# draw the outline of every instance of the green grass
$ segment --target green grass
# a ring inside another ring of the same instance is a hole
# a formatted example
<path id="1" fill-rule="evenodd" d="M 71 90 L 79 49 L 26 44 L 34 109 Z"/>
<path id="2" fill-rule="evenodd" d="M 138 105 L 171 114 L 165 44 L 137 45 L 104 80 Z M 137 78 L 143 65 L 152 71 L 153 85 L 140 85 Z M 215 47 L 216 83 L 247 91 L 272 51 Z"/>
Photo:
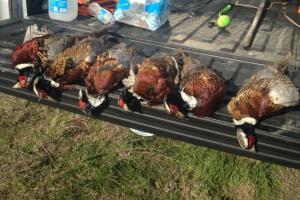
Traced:
<path id="1" fill-rule="evenodd" d="M 300 175 L 299 171 L 212 150 L 177 141 L 159 137 L 143 138 L 130 133 L 129 129 L 55 109 L 50 108 L 1 94 L 2 103 L 0 107 L 0 199 L 158 199 L 243 199 L 300 199 Z"/>

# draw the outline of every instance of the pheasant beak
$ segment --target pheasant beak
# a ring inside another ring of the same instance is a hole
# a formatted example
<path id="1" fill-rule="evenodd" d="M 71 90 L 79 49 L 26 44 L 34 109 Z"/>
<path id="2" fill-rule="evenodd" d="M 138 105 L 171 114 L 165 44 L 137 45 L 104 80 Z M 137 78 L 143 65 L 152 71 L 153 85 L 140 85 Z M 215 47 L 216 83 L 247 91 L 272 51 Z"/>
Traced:
<path id="1" fill-rule="evenodd" d="M 25 88 L 26 86 L 27 81 L 27 77 L 23 75 L 19 75 L 17 79 L 19 83 L 20 87 L 21 88 Z"/>

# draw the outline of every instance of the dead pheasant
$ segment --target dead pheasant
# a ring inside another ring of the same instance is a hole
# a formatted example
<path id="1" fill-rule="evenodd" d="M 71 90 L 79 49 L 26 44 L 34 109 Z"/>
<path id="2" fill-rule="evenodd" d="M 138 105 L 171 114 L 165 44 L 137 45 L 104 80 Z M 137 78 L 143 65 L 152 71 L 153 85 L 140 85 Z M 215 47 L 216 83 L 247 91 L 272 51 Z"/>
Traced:
<path id="1" fill-rule="evenodd" d="M 130 47 L 123 43 L 121 43 L 103 53 L 98 55 L 96 60 L 91 67 L 89 71 L 88 75 L 85 80 L 87 89 L 85 92 L 84 90 L 80 91 L 80 97 L 86 96 L 85 100 L 81 97 L 79 104 L 82 109 L 91 108 L 95 108 L 101 105 L 109 91 L 119 84 L 123 79 L 127 77 L 129 73 L 130 63 L 132 58 L 136 56 L 136 52 L 134 48 Z"/>
<path id="2" fill-rule="evenodd" d="M 299 92 L 290 79 L 284 74 L 287 67 L 289 58 L 291 57 L 291 53 L 281 61 L 256 72 L 240 90 L 234 98 L 228 103 L 228 110 L 232 117 L 236 128 L 238 141 L 241 147 L 252 151 L 256 151 L 256 137 L 254 131 L 254 126 L 261 120 L 281 112 L 286 107 L 296 106 L 299 102 Z"/>
<path id="3" fill-rule="evenodd" d="M 58 54 L 67 48 L 72 46 L 82 38 L 79 36 L 60 36 L 52 34 L 46 34 L 46 35 L 34 38 L 22 44 L 18 45 L 13 52 L 12 56 L 12 60 L 16 70 L 18 70 L 19 74 L 17 78 L 17 84 L 13 87 L 18 88 L 23 88 L 27 87 L 31 84 L 33 79 L 39 74 L 41 74 L 44 68 L 48 62 L 54 60 Z"/>
<path id="4" fill-rule="evenodd" d="M 45 69 L 43 77 L 38 77 L 38 79 L 44 79 L 50 82 L 51 87 L 59 88 L 63 91 L 67 86 L 83 80 L 87 74 L 90 66 L 98 54 L 108 49 L 108 42 L 104 42 L 104 38 L 94 38 L 90 37 L 82 40 L 77 44 L 71 47 L 66 49 L 56 56 L 55 60 Z M 38 91 L 38 88 L 34 88 L 34 91 Z M 32 86 L 34 87 L 37 85 L 35 84 Z M 34 82 L 37 83 L 39 80 Z M 39 96 L 39 93 L 36 94 Z"/>
<path id="5" fill-rule="evenodd" d="M 126 87 L 126 91 L 124 91 L 120 97 L 119 101 L 119 105 L 126 110 L 128 109 L 132 110 L 134 105 L 138 102 L 141 102 L 150 106 L 154 106 L 162 104 L 166 98 L 166 96 L 172 92 L 176 87 L 179 83 L 180 71 L 177 62 L 174 57 L 170 56 L 161 56 L 159 57 L 154 57 L 142 59 L 140 58 L 134 61 L 131 67 L 130 71 L 130 75 L 126 80 L 125 78 L 123 82 Z"/>
<path id="6" fill-rule="evenodd" d="M 212 114 L 216 109 L 218 104 L 221 102 L 225 95 L 226 89 L 224 81 L 213 71 L 204 65 L 198 60 L 192 58 L 182 51 L 181 51 L 177 59 L 181 59 L 183 66 L 182 76 L 181 81 L 180 87 L 178 91 L 173 93 L 168 96 L 165 106 L 168 112 L 177 116 L 185 116 L 189 112 L 193 113 L 196 116 L 200 117 L 204 117 Z"/>

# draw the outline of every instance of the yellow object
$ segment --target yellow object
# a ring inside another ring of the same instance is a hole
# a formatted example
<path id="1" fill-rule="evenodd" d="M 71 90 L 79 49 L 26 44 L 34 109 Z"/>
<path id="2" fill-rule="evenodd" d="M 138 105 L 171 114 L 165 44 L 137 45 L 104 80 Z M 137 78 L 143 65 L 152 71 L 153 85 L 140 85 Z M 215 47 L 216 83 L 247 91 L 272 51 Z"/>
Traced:
<path id="1" fill-rule="evenodd" d="M 218 17 L 217 22 L 217 26 L 221 28 L 224 28 L 230 25 L 231 23 L 231 18 L 227 15 L 222 15 Z"/>

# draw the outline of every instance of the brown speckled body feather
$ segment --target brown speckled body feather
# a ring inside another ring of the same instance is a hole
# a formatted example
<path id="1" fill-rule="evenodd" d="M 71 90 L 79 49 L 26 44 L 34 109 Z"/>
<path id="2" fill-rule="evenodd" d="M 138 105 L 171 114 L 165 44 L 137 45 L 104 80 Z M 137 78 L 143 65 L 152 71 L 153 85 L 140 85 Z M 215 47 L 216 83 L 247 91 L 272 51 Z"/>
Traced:
<path id="1" fill-rule="evenodd" d="M 174 89 L 176 85 L 175 80 L 178 72 L 176 68 L 176 65 L 174 61 L 169 55 L 165 57 L 155 58 L 148 58 L 143 61 L 138 67 L 138 72 L 135 78 L 135 84 L 133 88 L 133 92 L 141 97 L 147 101 L 149 105 L 154 105 L 161 104 L 166 96 L 168 94 Z"/>
<path id="2" fill-rule="evenodd" d="M 244 90 L 241 94 L 234 98 L 230 101 L 228 107 L 229 112 L 233 117 L 234 115 L 234 119 L 239 120 L 246 117 L 252 117 L 258 120 L 265 118 L 269 116 L 277 113 L 281 111 L 283 107 L 279 105 L 275 105 L 268 96 L 268 90 L 264 88 L 262 88 L 254 90 L 250 87 L 248 89 Z"/>
<path id="3" fill-rule="evenodd" d="M 72 46 L 83 38 L 83 36 L 61 36 L 50 34 L 48 34 L 43 36 L 34 38 L 24 43 L 17 46 L 12 55 L 12 58 L 14 65 L 24 63 L 29 63 L 38 64 L 45 69 L 48 65 L 48 62 L 53 61 L 57 55 L 67 48 Z"/>
<path id="4" fill-rule="evenodd" d="M 89 64 L 91 64 L 97 54 L 106 49 L 105 45 L 100 42 L 93 39 L 86 39 L 70 48 L 66 49 L 58 55 L 52 64 L 46 69 L 45 74 L 55 80 L 62 79 L 70 81 L 75 81 L 80 78 L 84 77 L 89 67 Z"/>
<path id="5" fill-rule="evenodd" d="M 200 63 L 200 61 L 192 59 L 189 57 L 185 57 L 185 63 L 183 67 L 183 72 L 184 74 L 182 79 L 181 88 L 187 94 L 196 98 L 197 99 L 197 103 L 196 107 L 191 110 L 193 114 L 199 117 L 207 116 L 211 114 L 216 110 L 217 104 L 221 102 L 225 95 L 226 89 L 224 81 L 214 72 L 205 66 Z"/>
<path id="6" fill-rule="evenodd" d="M 38 52 L 39 52 L 41 47 L 44 45 L 44 41 L 48 38 L 53 37 L 53 35 L 49 34 L 43 36 L 34 38 L 25 42 L 25 43 L 17 45 L 15 49 L 12 54 L 12 61 L 14 65 L 20 64 L 23 63 L 35 63 L 35 62 L 38 57 Z"/>
<path id="7" fill-rule="evenodd" d="M 90 94 L 98 94 L 103 95 L 110 91 L 110 90 L 126 77 L 128 76 L 130 66 L 130 61 L 136 54 L 135 49 L 131 47 L 127 47 L 126 45 L 121 43 L 114 48 L 107 51 L 97 56 L 96 62 L 92 66 L 90 70 L 86 79 L 86 83 L 87 89 Z"/>
<path id="8" fill-rule="evenodd" d="M 86 36 L 81 36 L 77 35 L 71 36 L 65 35 L 67 36 L 59 36 L 55 35 L 53 36 L 48 38 L 44 40 L 44 44 L 40 47 L 39 52 L 37 56 L 38 56 L 41 62 L 41 66 L 44 68 L 46 68 L 49 66 L 49 62 L 53 62 L 53 61 L 60 53 L 66 49 L 71 47 L 76 44 Z"/>
<path id="9" fill-rule="evenodd" d="M 232 98 L 228 105 L 228 112 L 232 115 L 234 119 L 239 120 L 245 117 L 252 117 L 256 119 L 256 120 L 260 120 L 268 117 L 280 112 L 284 108 L 283 106 L 274 104 L 270 98 L 269 99 L 269 94 L 270 90 L 269 89 L 272 84 L 273 80 L 280 78 L 281 74 L 274 74 L 274 78 L 265 78 L 261 79 L 257 77 L 257 74 L 254 74 L 249 80 L 238 92 L 236 96 Z"/>
<path id="10" fill-rule="evenodd" d="M 290 53 L 286 58 L 281 61 L 256 72 L 243 86 L 239 91 L 235 97 L 229 102 L 228 107 L 229 112 L 235 120 L 240 120 L 246 117 L 252 117 L 258 121 L 265 118 L 269 117 L 282 111 L 284 107 L 294 106 L 299 103 L 299 94 L 293 83 L 284 73 L 288 63 L 288 59 L 290 58 Z"/>

